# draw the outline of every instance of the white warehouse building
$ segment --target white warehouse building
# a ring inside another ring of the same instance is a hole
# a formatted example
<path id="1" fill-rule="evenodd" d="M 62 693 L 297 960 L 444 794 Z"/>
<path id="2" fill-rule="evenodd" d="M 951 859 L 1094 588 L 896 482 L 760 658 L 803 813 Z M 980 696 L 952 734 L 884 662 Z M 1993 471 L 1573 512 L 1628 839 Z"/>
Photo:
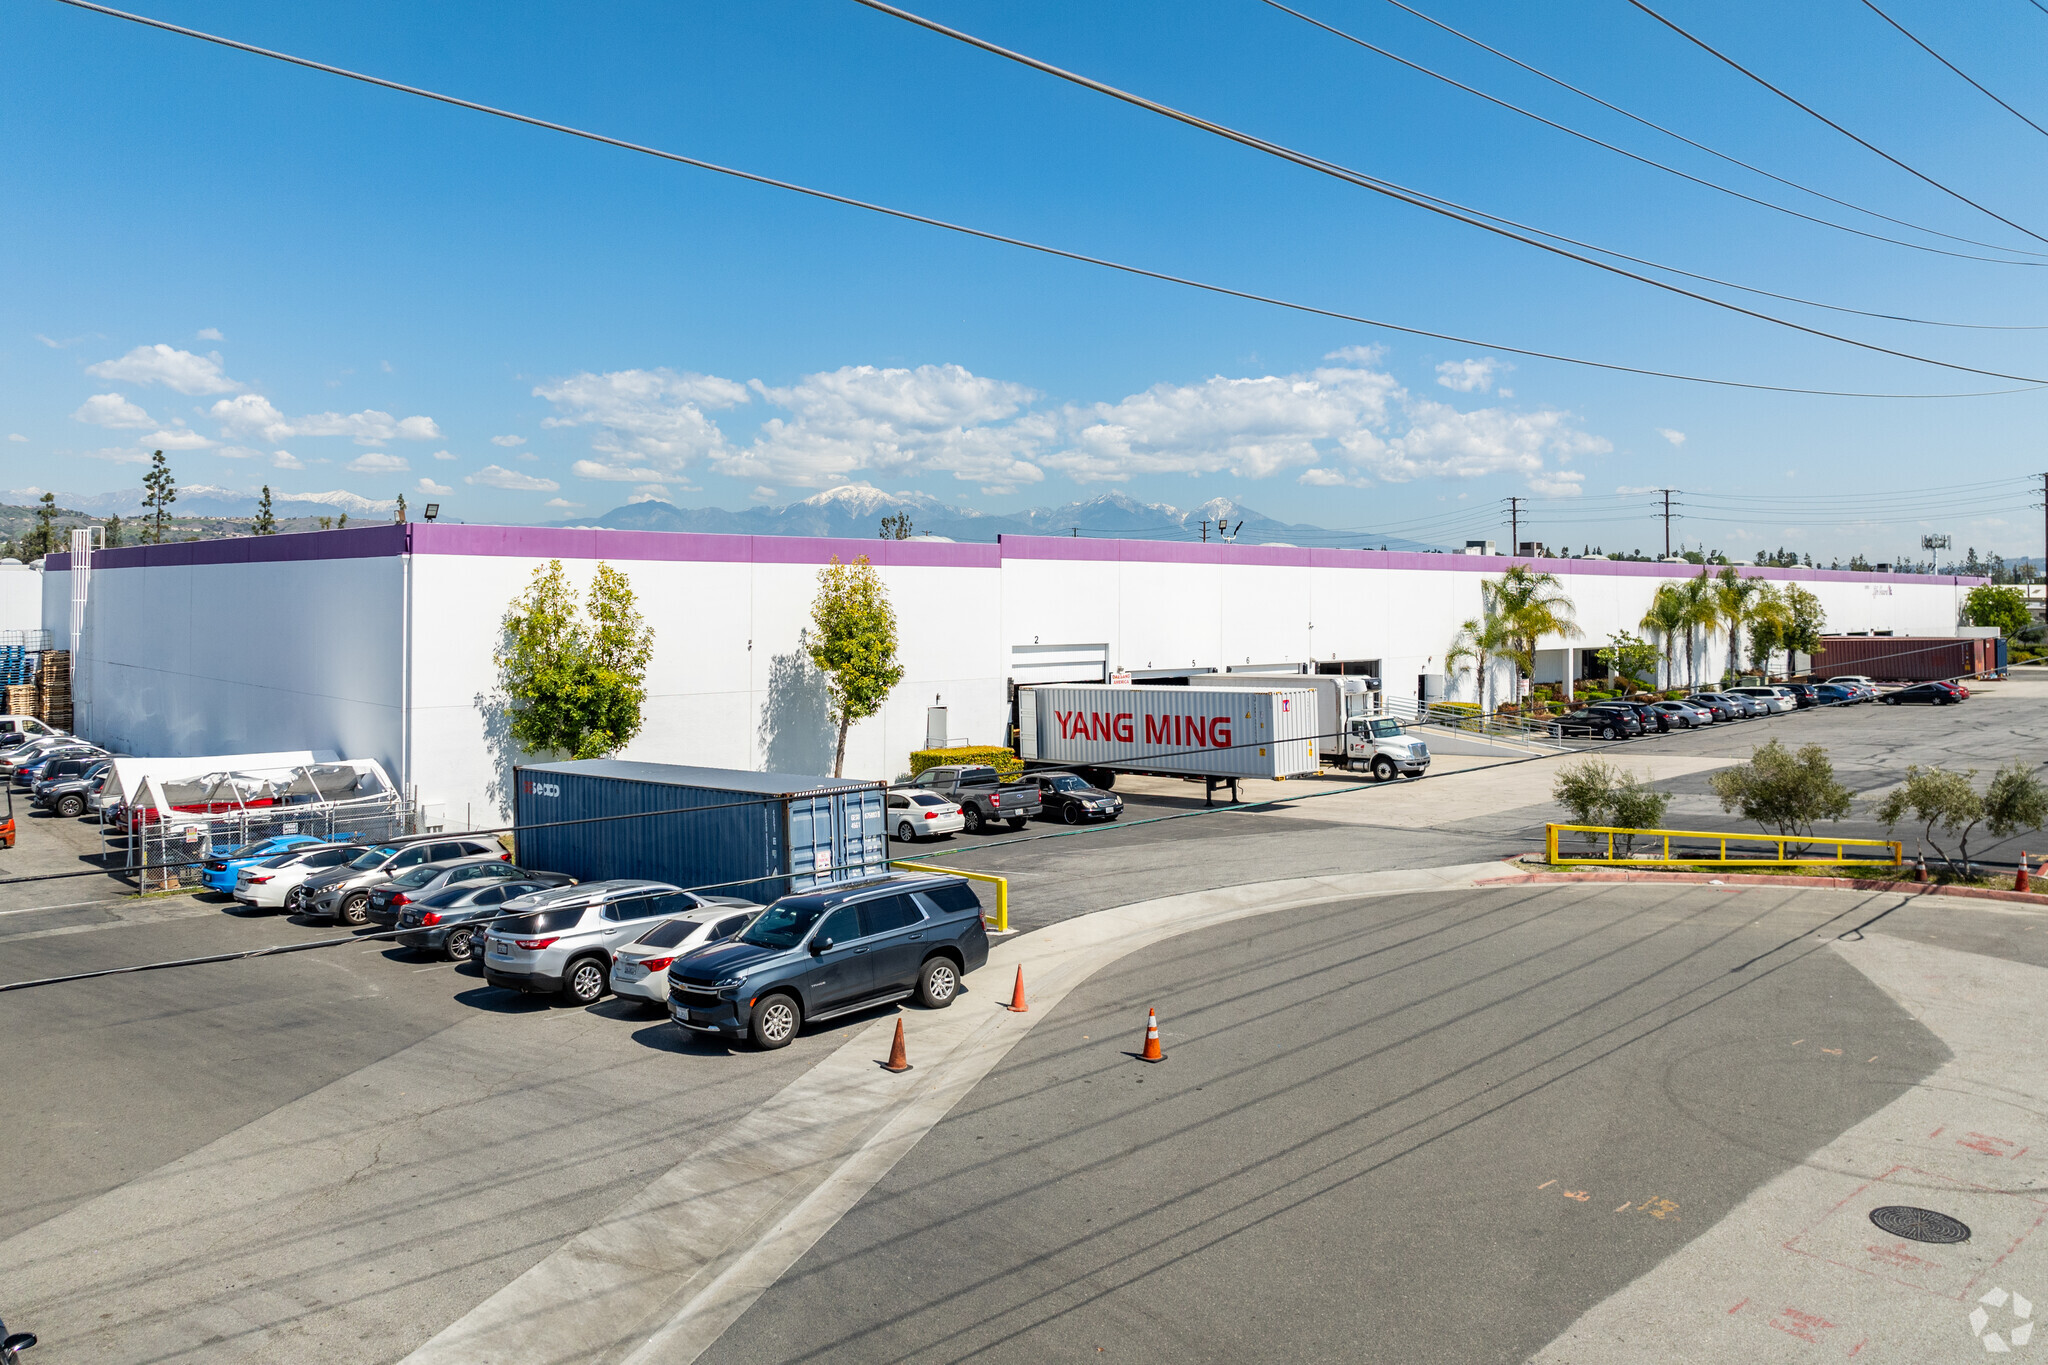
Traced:
<path id="1" fill-rule="evenodd" d="M 420 798 L 430 823 L 496 825 L 509 816 L 513 747 L 492 659 L 506 610 L 540 566 L 559 558 L 580 591 L 601 560 L 627 573 L 655 637 L 642 732 L 621 756 L 649 761 L 810 774 L 829 772 L 834 744 L 822 686 L 800 643 L 822 565 L 865 554 L 877 565 L 897 611 L 904 678 L 882 713 L 850 733 L 846 775 L 897 778 L 926 737 L 929 708 L 944 707 L 951 742 L 1001 743 L 1007 735 L 1011 684 L 1294 664 L 1380 676 L 1389 699 L 1412 698 L 1437 674 L 1458 623 L 1480 612 L 1480 581 L 1513 563 L 1506 557 L 1005 536 L 997 544 L 732 536 L 610 530 L 411 524 L 101 550 L 77 570 L 63 553 L 45 560 L 42 616 L 58 647 L 73 646 L 76 729 L 119 753 L 174 755 L 317 748 L 380 761 Z M 1952 635 L 1970 579 L 1792 569 L 1746 569 L 1769 580 L 1797 580 L 1822 600 L 1830 632 Z M 1698 573 L 1688 565 L 1553 559 L 1584 636 L 1541 642 L 1538 681 L 1583 677 L 1586 652 L 1639 623 L 1658 585 Z M 1726 642 L 1715 638 L 1700 671 L 1718 677 Z M 1446 695 L 1475 696 L 1469 673 Z"/>

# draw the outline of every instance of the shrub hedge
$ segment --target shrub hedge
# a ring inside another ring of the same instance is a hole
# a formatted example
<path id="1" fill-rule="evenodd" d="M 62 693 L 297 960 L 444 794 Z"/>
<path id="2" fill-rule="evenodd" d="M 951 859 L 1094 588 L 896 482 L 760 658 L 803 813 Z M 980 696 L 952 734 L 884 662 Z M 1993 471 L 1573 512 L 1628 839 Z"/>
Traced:
<path id="1" fill-rule="evenodd" d="M 913 778 L 929 768 L 956 765 L 989 765 L 996 768 L 1001 777 L 1011 778 L 1022 772 L 1023 762 L 1011 749 L 995 746 L 971 746 L 914 751 L 910 756 L 910 771 Z"/>

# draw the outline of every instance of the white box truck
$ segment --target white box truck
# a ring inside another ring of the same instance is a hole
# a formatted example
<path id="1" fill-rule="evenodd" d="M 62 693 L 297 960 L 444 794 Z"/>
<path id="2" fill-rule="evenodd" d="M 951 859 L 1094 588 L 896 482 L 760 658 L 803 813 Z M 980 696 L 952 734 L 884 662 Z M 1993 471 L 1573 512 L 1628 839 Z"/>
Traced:
<path id="1" fill-rule="evenodd" d="M 1033 768 L 1059 767 L 1075 771 L 1097 786 L 1110 787 L 1117 771 L 1206 779 L 1210 788 L 1248 778 L 1278 779 L 1317 772 L 1315 693 L 1311 688 L 1268 687 L 1264 689 L 1130 686 L 1091 684 L 1020 685 L 1016 691 L 1019 755 Z"/>
<path id="2" fill-rule="evenodd" d="M 1312 688 L 1318 700 L 1317 748 L 1324 764 L 1372 774 L 1377 780 L 1420 776 L 1428 770 L 1431 758 L 1426 742 L 1409 735 L 1400 720 L 1383 715 L 1377 680 L 1361 676 L 1234 673 L 1201 676 L 1190 681 L 1203 687 L 1262 689 Z"/>

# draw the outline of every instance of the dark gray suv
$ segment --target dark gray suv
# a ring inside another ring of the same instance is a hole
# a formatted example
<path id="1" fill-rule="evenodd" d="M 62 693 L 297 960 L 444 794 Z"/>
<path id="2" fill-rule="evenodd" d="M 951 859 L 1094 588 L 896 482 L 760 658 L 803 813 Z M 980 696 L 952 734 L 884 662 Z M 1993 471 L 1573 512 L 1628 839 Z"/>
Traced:
<path id="1" fill-rule="evenodd" d="M 958 995 L 961 976 L 986 964 L 989 944 L 976 895 L 968 881 L 953 877 L 915 877 L 785 897 L 768 906 L 737 938 L 678 959 L 668 972 L 672 1019 L 691 1031 L 748 1039 L 763 1050 L 787 1046 L 805 1022 L 833 1018 L 916 996 L 927 1008 L 945 1008 Z"/>

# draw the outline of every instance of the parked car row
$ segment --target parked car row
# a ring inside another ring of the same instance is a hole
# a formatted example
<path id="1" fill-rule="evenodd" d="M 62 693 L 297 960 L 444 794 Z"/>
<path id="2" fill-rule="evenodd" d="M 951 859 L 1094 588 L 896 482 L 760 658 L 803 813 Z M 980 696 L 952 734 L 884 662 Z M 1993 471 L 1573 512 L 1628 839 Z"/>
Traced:
<path id="1" fill-rule="evenodd" d="M 700 894 L 657 880 L 584 881 L 516 866 L 494 840 L 468 835 L 374 843 L 331 842 L 294 835 L 267 839 L 206 862 L 203 878 L 247 906 L 292 910 L 305 917 L 390 927 L 399 946 L 475 962 L 489 984 L 588 1005 L 611 993 L 665 1006 L 680 1027 L 772 1049 L 788 1044 L 803 1025 L 913 998 L 928 1008 L 944 1008 L 958 995 L 961 977 L 985 964 L 989 949 L 978 898 L 968 880 L 949 875 L 904 877 L 782 897 L 767 908 L 744 899 Z M 908 802 L 891 813 L 924 809 L 924 803 Z M 1068 787 L 1065 797 L 1094 801 Z"/>
<path id="2" fill-rule="evenodd" d="M 1913 703 L 1949 704 L 1968 698 L 1968 688 L 1957 682 L 1930 682 L 1884 692 L 1867 676 L 1841 676 L 1816 684 L 1748 685 L 1692 692 L 1685 699 L 1650 702 L 1607 700 L 1592 703 L 1551 723 L 1550 734 L 1560 737 L 1595 737 L 1611 740 L 1753 718 L 1819 706 L 1850 705 L 1880 700 L 1890 704 Z"/>
<path id="3" fill-rule="evenodd" d="M 1002 821 L 1011 830 L 1023 830 L 1029 818 L 1058 819 L 1069 825 L 1113 821 L 1123 813 L 1123 799 L 1067 771 L 1034 772 L 1014 781 L 1003 781 L 995 768 L 983 765 L 956 765 L 925 770 L 907 787 L 887 793 L 888 832 L 899 842 L 948 837 L 955 832 L 979 833 Z"/>

